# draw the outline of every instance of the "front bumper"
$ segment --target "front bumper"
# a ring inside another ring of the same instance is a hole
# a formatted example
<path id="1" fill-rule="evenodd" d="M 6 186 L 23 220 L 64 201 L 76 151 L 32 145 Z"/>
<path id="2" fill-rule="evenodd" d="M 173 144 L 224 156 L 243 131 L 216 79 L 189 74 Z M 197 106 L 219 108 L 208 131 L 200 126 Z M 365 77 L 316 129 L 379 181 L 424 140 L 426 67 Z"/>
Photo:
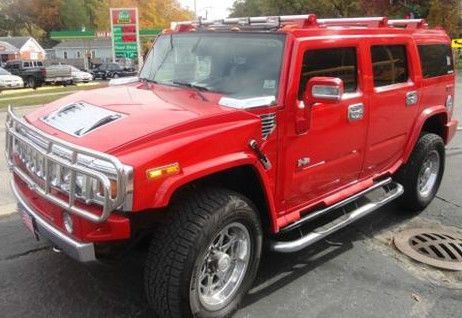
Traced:
<path id="1" fill-rule="evenodd" d="M 15 183 L 12 179 L 11 184 L 13 193 L 17 200 L 18 204 L 18 212 L 22 213 L 26 213 L 32 218 L 36 234 L 51 241 L 54 245 L 71 257 L 81 262 L 90 262 L 96 260 L 94 244 L 92 243 L 83 243 L 75 240 L 62 232 L 50 224 L 43 218 L 41 217 L 39 213 L 29 206 L 22 196 Z"/>

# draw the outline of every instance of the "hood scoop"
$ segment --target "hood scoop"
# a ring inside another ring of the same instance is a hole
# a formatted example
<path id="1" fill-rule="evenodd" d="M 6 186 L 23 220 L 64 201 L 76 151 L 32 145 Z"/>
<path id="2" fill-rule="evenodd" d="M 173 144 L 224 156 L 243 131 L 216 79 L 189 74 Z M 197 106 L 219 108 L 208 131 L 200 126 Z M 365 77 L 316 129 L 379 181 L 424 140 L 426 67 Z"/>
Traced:
<path id="1" fill-rule="evenodd" d="M 64 106 L 53 112 L 43 117 L 42 120 L 47 124 L 57 129 L 73 136 L 80 137 L 100 127 L 122 118 L 123 114 L 112 111 L 83 102 L 79 102 Z"/>

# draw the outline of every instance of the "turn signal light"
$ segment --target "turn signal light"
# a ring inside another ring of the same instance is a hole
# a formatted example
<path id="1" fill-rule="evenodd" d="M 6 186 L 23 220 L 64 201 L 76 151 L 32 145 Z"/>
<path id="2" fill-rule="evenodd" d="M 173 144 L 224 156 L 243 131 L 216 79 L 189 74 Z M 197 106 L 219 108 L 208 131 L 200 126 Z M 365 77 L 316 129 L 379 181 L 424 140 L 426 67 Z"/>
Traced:
<path id="1" fill-rule="evenodd" d="M 146 171 L 147 174 L 147 178 L 151 180 L 161 178 L 165 176 L 178 174 L 180 171 L 180 167 L 178 163 L 175 163 L 161 167 L 155 168 L 150 169 Z"/>

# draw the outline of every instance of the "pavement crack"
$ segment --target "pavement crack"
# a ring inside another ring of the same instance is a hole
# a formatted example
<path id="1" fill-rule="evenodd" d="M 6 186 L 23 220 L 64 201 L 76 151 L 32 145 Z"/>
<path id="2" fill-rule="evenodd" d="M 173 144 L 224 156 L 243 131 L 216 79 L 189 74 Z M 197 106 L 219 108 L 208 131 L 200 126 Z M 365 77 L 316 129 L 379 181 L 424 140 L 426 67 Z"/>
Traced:
<path id="1" fill-rule="evenodd" d="M 46 246 L 45 247 L 41 247 L 39 248 L 33 249 L 20 253 L 11 255 L 0 259 L 0 261 L 6 261 L 16 259 L 27 255 L 36 253 L 50 248 Z"/>
<path id="2" fill-rule="evenodd" d="M 437 195 L 436 198 L 440 199 L 442 201 L 450 204 L 455 206 L 459 208 L 462 208 L 462 206 L 456 203 L 446 199 L 442 197 Z"/>

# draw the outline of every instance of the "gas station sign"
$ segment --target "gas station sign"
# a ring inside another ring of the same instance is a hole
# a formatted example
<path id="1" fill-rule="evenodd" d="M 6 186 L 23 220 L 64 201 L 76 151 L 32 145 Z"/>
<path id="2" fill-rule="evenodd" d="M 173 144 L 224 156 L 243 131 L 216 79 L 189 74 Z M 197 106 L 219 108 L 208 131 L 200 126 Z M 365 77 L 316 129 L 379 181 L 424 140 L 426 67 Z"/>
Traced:
<path id="1" fill-rule="evenodd" d="M 139 31 L 138 12 L 137 8 L 110 8 L 111 27 L 113 47 L 113 60 L 122 58 L 129 59 L 135 59 L 139 57 Z"/>

